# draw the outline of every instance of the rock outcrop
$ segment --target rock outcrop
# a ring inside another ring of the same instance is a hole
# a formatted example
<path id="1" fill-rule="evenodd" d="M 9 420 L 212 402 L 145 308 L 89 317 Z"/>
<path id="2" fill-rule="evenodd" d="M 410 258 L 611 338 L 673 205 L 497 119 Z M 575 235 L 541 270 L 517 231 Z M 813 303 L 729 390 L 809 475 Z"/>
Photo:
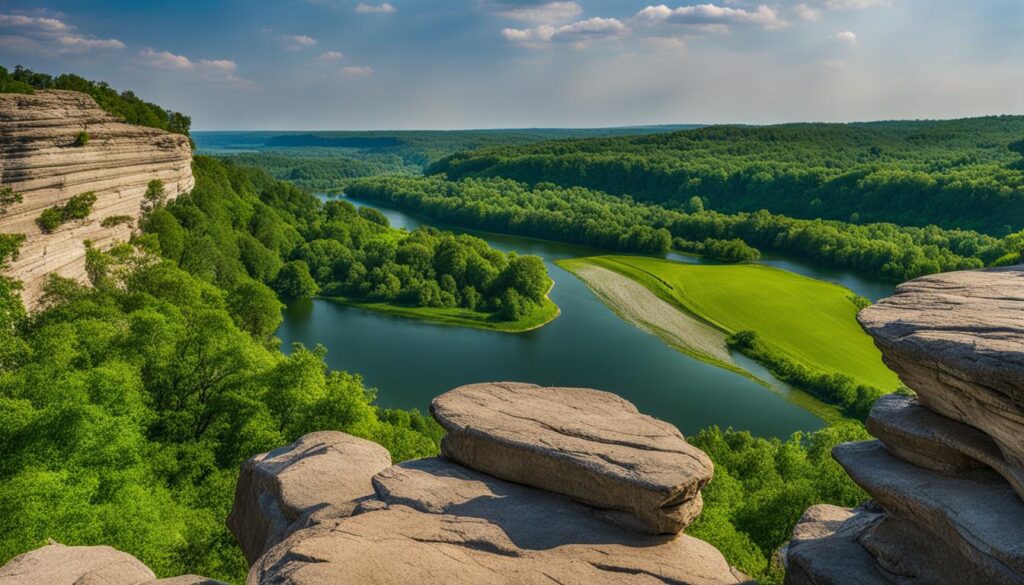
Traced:
<path id="1" fill-rule="evenodd" d="M 431 411 L 458 439 L 456 450 L 463 462 L 444 456 L 400 463 L 374 473 L 369 496 L 358 489 L 369 468 L 361 461 L 374 460 L 369 446 L 350 441 L 351 450 L 315 465 L 321 478 L 314 496 L 302 501 L 321 501 L 314 513 L 298 514 L 280 541 L 259 558 L 251 568 L 247 584 L 403 584 L 408 583 L 537 584 L 685 583 L 697 585 L 741 582 L 747 578 L 731 569 L 719 551 L 703 541 L 681 534 L 652 534 L 636 514 L 636 502 L 649 502 L 653 494 L 687 493 L 691 501 L 710 477 L 705 455 L 688 444 L 672 426 L 638 414 L 631 404 L 607 393 L 578 389 L 544 388 L 526 384 L 496 383 L 462 387 L 438 398 Z M 254 469 L 266 461 L 304 461 L 300 454 L 323 442 L 318 433 L 281 450 L 257 458 L 243 467 L 238 496 L 251 502 Z M 232 528 L 272 523 L 261 519 L 242 520 L 239 515 L 267 515 L 266 508 L 236 502 Z M 589 484 L 620 495 L 623 501 L 601 506 L 572 488 Z M 295 500 L 301 480 L 277 481 L 274 500 Z M 526 462 L 560 475 L 554 489 L 548 489 Z M 662 461 L 670 469 L 655 469 L 651 461 Z M 499 466 L 489 460 L 490 455 L 504 458 Z M 514 445 L 515 449 L 494 449 L 497 444 Z M 675 485 L 695 485 L 689 492 Z"/>
<path id="2" fill-rule="evenodd" d="M 106 546 L 66 546 L 54 543 L 26 553 L 16 557 L 0 568 L 0 585 L 219 585 L 227 585 L 219 581 L 192 575 L 163 579 L 158 579 L 149 568 L 133 556 Z"/>
<path id="3" fill-rule="evenodd" d="M 54 90 L 30 94 L 0 94 L 0 187 L 9 187 L 23 196 L 23 201 L 0 217 L 0 232 L 25 234 L 27 238 L 7 275 L 24 282 L 23 298 L 30 308 L 36 304 L 47 276 L 51 273 L 84 280 L 84 241 L 89 240 L 101 248 L 128 239 L 136 225 L 147 184 L 154 179 L 163 180 L 169 200 L 192 189 L 194 182 L 191 167 L 191 149 L 187 137 L 151 128 L 122 123 L 99 108 L 90 96 L 78 92 Z M 43 233 L 35 222 L 42 211 L 86 192 L 94 192 L 97 198 L 89 218 L 64 224 L 51 233 Z M 107 227 L 100 225 L 104 219 L 113 216 L 129 216 L 131 221 Z M 85 131 L 89 137 L 87 144 L 76 147 L 76 136 Z"/>
<path id="4" fill-rule="evenodd" d="M 431 413 L 447 432 L 440 445 L 443 456 L 494 476 L 555 492 L 596 507 L 627 512 L 621 519 L 651 533 L 678 533 L 699 515 L 701 507 L 700 490 L 712 477 L 713 465 L 705 453 L 688 444 L 675 426 L 639 413 L 633 405 L 614 394 L 588 389 L 557 389 L 517 383 L 492 383 L 463 386 L 434 399 Z"/>
<path id="5" fill-rule="evenodd" d="M 918 396 L 888 396 L 876 401 L 866 425 L 878 441 L 839 445 L 832 454 L 852 478 L 872 497 L 875 507 L 853 513 L 839 528 L 812 538 L 794 538 L 787 552 L 787 581 L 790 585 L 863 583 L 882 584 L 1024 584 L 1024 318 L 1024 266 L 930 276 L 900 285 L 895 295 L 860 312 L 860 320 L 882 351 L 884 360 Z"/>

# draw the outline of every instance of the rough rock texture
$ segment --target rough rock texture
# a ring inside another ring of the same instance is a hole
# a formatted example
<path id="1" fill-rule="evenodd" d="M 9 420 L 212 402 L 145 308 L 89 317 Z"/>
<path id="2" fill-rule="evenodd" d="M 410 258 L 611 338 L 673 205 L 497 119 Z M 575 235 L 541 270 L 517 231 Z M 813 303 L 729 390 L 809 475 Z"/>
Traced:
<path id="1" fill-rule="evenodd" d="M 391 465 L 390 453 L 380 445 L 341 432 L 323 431 L 305 435 L 293 444 L 251 458 L 243 464 L 237 485 L 233 508 L 226 523 L 240 544 L 249 564 L 255 562 L 265 551 L 285 538 L 290 531 L 290 526 L 304 516 L 325 508 L 352 511 L 357 500 L 374 494 L 371 478 Z"/>
<path id="2" fill-rule="evenodd" d="M 859 318 L 882 351 L 885 361 L 918 396 L 886 396 L 875 402 L 866 426 L 880 441 L 838 445 L 832 453 L 854 481 L 870 495 L 880 511 L 856 514 L 834 533 L 794 542 L 788 550 L 789 585 L 862 583 L 919 584 L 1024 584 L 1024 383 L 1024 267 L 1016 267 L 930 276 L 901 285 L 894 296 L 862 311 Z"/>
<path id="3" fill-rule="evenodd" d="M 266 554 L 253 568 L 248 581 L 250 585 L 275 583 L 306 584 L 347 583 L 401 584 L 412 583 L 517 584 L 689 583 L 693 585 L 740 582 L 718 551 L 706 543 L 688 536 L 640 535 L 605 521 L 603 511 L 575 502 L 564 496 L 500 480 L 439 457 L 404 463 L 382 472 L 373 479 L 378 499 L 363 503 L 355 516 L 330 519 L 297 532 Z"/>
<path id="4" fill-rule="evenodd" d="M 84 239 L 102 247 L 128 239 L 140 214 L 140 207 L 148 182 L 154 179 L 163 179 L 169 199 L 190 190 L 194 183 L 191 167 L 191 150 L 187 137 L 151 128 L 122 123 L 100 109 L 91 97 L 77 91 L 38 91 L 32 95 L 0 94 L 0 184 L 22 194 L 24 200 L 0 218 L 0 232 L 27 234 L 19 258 L 12 263 L 9 275 L 24 282 L 23 296 L 28 306 L 35 306 L 48 273 L 79 279 L 84 279 Z M 43 234 L 35 222 L 45 208 L 64 203 L 73 196 L 91 191 L 98 196 L 88 219 L 65 224 L 49 234 Z M 133 222 L 105 228 L 100 225 L 102 219 L 116 215 L 131 215 Z M 74 146 L 75 137 L 82 131 L 88 132 L 90 139 L 85 146 Z"/>
<path id="5" fill-rule="evenodd" d="M 0 585 L 226 585 L 219 581 L 191 575 L 158 580 L 150 569 L 133 556 L 106 546 L 67 546 L 55 543 L 44 546 L 16 557 L 0 568 Z"/>
<path id="6" fill-rule="evenodd" d="M 1008 460 L 1017 465 L 1024 465 L 1024 384 L 1024 265 L 987 270 L 956 272 L 923 277 L 900 285 L 892 296 L 860 312 L 859 319 L 881 350 L 885 361 L 918 396 L 922 405 L 946 417 L 979 428 L 994 439 Z"/>
<path id="7" fill-rule="evenodd" d="M 589 389 L 547 388 L 521 383 L 485 383 L 460 387 L 433 399 L 430 412 L 447 431 L 441 445 L 443 455 L 453 460 L 496 477 L 560 493 L 592 506 L 629 512 L 617 515 L 619 520 L 650 533 L 677 533 L 700 514 L 700 489 L 712 478 L 713 464 L 703 452 L 687 443 L 675 426 L 639 413 L 632 404 L 613 394 Z"/>

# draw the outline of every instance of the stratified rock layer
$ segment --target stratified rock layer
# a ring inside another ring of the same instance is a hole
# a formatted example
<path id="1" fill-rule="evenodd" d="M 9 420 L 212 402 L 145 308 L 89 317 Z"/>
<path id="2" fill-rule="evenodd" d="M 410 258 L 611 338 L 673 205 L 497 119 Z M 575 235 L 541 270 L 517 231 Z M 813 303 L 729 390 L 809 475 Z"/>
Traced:
<path id="1" fill-rule="evenodd" d="M 249 564 L 255 562 L 265 551 L 285 538 L 293 524 L 302 517 L 325 508 L 350 512 L 358 500 L 374 494 L 371 477 L 392 465 L 390 455 L 386 449 L 375 443 L 339 432 L 323 431 L 305 435 L 293 444 L 251 458 L 243 464 L 237 485 L 233 508 L 226 523 L 240 544 Z"/>
<path id="2" fill-rule="evenodd" d="M 47 276 L 51 273 L 84 280 L 84 240 L 90 240 L 100 248 L 129 238 L 137 221 L 148 182 L 154 179 L 163 180 L 169 200 L 192 189 L 191 150 L 187 137 L 151 128 L 122 123 L 99 108 L 91 97 L 78 92 L 53 90 L 28 95 L 0 93 L 0 185 L 23 195 L 23 202 L 11 208 L 0 220 L 0 232 L 26 234 L 27 238 L 8 274 L 24 283 L 23 297 L 30 308 L 37 302 Z M 72 197 L 91 190 L 98 196 L 91 215 L 86 219 L 65 224 L 47 235 L 34 222 L 46 208 L 62 204 Z M 101 226 L 102 219 L 117 215 L 131 216 L 132 221 L 105 228 Z M 75 139 L 83 130 L 89 134 L 89 142 L 83 146 L 75 146 Z"/>
<path id="3" fill-rule="evenodd" d="M 377 499 L 363 503 L 355 516 L 328 520 L 299 531 L 266 554 L 252 569 L 248 584 L 288 583 L 293 585 L 347 583 L 401 584 L 412 583 L 495 584 L 567 584 L 592 585 L 630 583 L 685 583 L 695 585 L 739 582 L 717 549 L 693 537 L 641 535 L 604 521 L 604 512 L 573 501 L 563 496 L 501 480 L 437 457 L 400 464 L 378 474 L 374 481 Z"/>
<path id="4" fill-rule="evenodd" d="M 0 585 L 226 585 L 221 582 L 198 576 L 190 575 L 158 580 L 149 568 L 133 556 L 106 546 L 67 546 L 59 544 L 49 544 L 38 549 L 19 555 L 0 568 Z"/>
<path id="5" fill-rule="evenodd" d="M 880 441 L 839 445 L 832 453 L 854 481 L 872 497 L 879 510 L 855 514 L 833 533 L 793 541 L 788 550 L 786 583 L 793 585 L 864 583 L 960 585 L 1024 584 L 1024 373 L 1024 266 L 937 275 L 901 284 L 895 295 L 861 312 L 860 320 L 882 350 L 883 358 L 918 396 L 886 396 L 875 402 L 866 426 Z"/>
<path id="6" fill-rule="evenodd" d="M 443 455 L 466 466 L 503 479 L 562 494 L 588 505 L 627 512 L 617 516 L 619 520 L 650 533 L 677 533 L 700 514 L 700 490 L 712 477 L 713 465 L 703 452 L 687 443 L 675 426 L 639 413 L 632 404 L 613 394 L 589 389 L 549 388 L 517 383 L 485 383 L 460 387 L 433 399 L 430 412 L 447 431 L 441 445 Z"/>

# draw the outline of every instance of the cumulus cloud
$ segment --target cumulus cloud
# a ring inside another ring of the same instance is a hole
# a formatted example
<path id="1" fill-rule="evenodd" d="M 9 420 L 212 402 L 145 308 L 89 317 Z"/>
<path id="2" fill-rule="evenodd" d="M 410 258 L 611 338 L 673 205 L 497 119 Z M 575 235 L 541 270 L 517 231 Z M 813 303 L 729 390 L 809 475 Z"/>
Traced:
<path id="1" fill-rule="evenodd" d="M 317 40 L 310 36 L 301 34 L 299 35 L 281 35 L 280 39 L 285 43 L 285 47 L 290 50 L 299 50 L 317 45 Z"/>
<path id="2" fill-rule="evenodd" d="M 542 24 L 551 24 L 572 19 L 582 14 L 582 7 L 574 1 L 552 1 L 538 4 L 531 4 L 514 6 L 502 5 L 496 14 L 500 16 L 511 20 Z"/>
<path id="3" fill-rule="evenodd" d="M 847 30 L 839 32 L 832 36 L 832 38 L 835 42 L 847 45 L 857 45 L 857 35 L 851 31 Z"/>
<path id="4" fill-rule="evenodd" d="M 757 25 L 767 29 L 781 28 L 788 25 L 774 9 L 766 5 L 761 5 L 752 10 L 709 4 L 704 4 L 684 6 L 673 9 L 665 5 L 648 6 L 636 13 L 636 20 L 651 24 L 669 24 L 703 26 Z"/>
<path id="5" fill-rule="evenodd" d="M 878 7 L 890 6 L 893 0 L 822 0 L 820 3 L 826 8 L 832 10 L 861 10 Z"/>
<path id="6" fill-rule="evenodd" d="M 29 50 L 44 53 L 78 53 L 96 50 L 124 49 L 125 44 L 117 38 L 102 39 L 77 33 L 74 26 L 58 18 L 46 16 L 30 16 L 19 14 L 0 14 L 0 45 L 13 50 Z"/>
<path id="7" fill-rule="evenodd" d="M 139 52 L 139 56 L 144 63 L 151 66 L 159 68 L 177 70 L 191 70 L 195 68 L 195 64 L 188 58 L 182 55 L 178 55 L 165 50 L 161 51 L 157 51 L 151 48 L 147 48 Z"/>
<path id="8" fill-rule="evenodd" d="M 370 66 L 348 66 L 342 68 L 340 71 L 342 76 L 351 78 L 358 77 L 366 77 L 371 75 L 375 72 Z"/>
<path id="9" fill-rule="evenodd" d="M 508 40 L 526 46 L 541 46 L 551 42 L 570 43 L 576 46 L 583 46 L 592 42 L 623 37 L 629 34 L 629 28 L 618 19 L 596 17 L 561 26 L 541 25 L 535 28 L 523 29 L 507 28 L 502 30 L 502 35 Z"/>
<path id="10" fill-rule="evenodd" d="M 243 88 L 252 88 L 256 85 L 250 80 L 237 76 L 237 64 L 234 60 L 222 59 L 200 59 L 196 60 L 164 50 L 159 51 L 151 48 L 146 48 L 138 53 L 139 60 L 146 66 L 177 72 L 190 74 L 196 79 L 218 85 L 225 85 Z"/>
<path id="11" fill-rule="evenodd" d="M 790 11 L 796 19 L 809 21 L 818 20 L 821 16 L 821 10 L 807 4 L 801 3 L 793 6 Z"/>
<path id="12" fill-rule="evenodd" d="M 397 10 L 394 6 L 387 2 L 377 5 L 373 5 L 360 2 L 355 8 L 355 12 L 362 14 L 391 14 L 397 12 Z"/>
<path id="13" fill-rule="evenodd" d="M 323 61 L 337 61 L 342 60 L 344 56 L 342 52 L 336 51 L 329 51 L 322 53 L 318 58 Z"/>

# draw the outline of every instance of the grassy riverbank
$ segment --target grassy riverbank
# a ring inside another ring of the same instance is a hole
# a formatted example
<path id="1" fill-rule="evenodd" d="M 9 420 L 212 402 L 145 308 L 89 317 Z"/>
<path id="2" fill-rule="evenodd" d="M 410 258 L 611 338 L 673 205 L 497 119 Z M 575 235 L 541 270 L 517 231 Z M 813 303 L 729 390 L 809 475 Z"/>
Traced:
<path id="1" fill-rule="evenodd" d="M 558 264 L 578 274 L 582 267 L 595 266 L 616 272 L 641 284 L 662 300 L 727 335 L 743 331 L 757 331 L 759 349 L 817 372 L 847 375 L 857 383 L 889 391 L 898 388 L 899 380 L 881 361 L 880 353 L 855 319 L 857 308 L 851 299 L 853 293 L 840 286 L 762 265 L 692 265 L 646 257 L 620 256 L 604 256 L 563 261 Z"/>

